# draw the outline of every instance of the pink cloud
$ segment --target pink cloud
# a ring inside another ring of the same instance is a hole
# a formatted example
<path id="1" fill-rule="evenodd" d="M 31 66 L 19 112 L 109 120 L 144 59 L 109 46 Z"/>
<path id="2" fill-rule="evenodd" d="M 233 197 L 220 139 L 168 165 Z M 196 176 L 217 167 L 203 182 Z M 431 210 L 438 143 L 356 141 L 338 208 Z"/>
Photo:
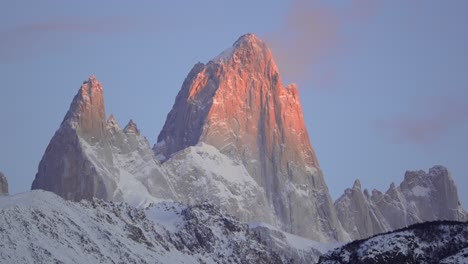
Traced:
<path id="1" fill-rule="evenodd" d="M 413 117 L 404 116 L 376 121 L 374 125 L 378 132 L 391 141 L 397 143 L 409 143 L 423 145 L 427 145 L 442 137 L 458 126 L 468 122 L 468 102 L 462 102 L 455 100 L 445 100 L 441 99 L 437 100 L 431 99 L 427 99 L 422 107 L 425 111 L 425 116 L 411 116 Z"/>
<path id="2" fill-rule="evenodd" d="M 331 57 L 341 54 L 341 52 L 349 47 L 349 41 L 353 40 L 345 37 L 343 27 L 352 23 L 356 26 L 360 26 L 362 21 L 366 21 L 377 12 L 379 0 L 352 0 L 345 6 L 339 7 L 335 4 L 326 1 L 316 0 L 295 0 L 292 3 L 283 23 L 282 27 L 266 36 L 268 42 L 272 49 L 282 74 L 291 80 L 298 81 L 313 81 L 317 82 L 320 79 L 329 79 L 334 74 L 332 69 L 327 69 L 325 73 L 329 76 L 321 76 L 321 71 L 317 71 L 316 66 L 319 65 L 323 66 Z"/>

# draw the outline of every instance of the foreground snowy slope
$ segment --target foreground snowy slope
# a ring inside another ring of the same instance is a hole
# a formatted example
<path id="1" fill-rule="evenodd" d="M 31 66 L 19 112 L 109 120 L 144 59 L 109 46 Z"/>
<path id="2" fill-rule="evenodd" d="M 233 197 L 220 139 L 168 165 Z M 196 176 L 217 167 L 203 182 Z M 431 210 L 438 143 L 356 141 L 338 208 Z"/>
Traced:
<path id="1" fill-rule="evenodd" d="M 101 200 L 84 201 L 80 203 L 67 201 L 52 193 L 44 191 L 34 191 L 11 196 L 0 197 L 0 263 L 309 263 L 317 261 L 319 253 L 324 251 L 323 245 L 287 234 L 280 231 L 274 238 L 268 235 L 268 231 L 261 236 L 257 231 L 229 216 L 223 214 L 215 207 L 207 203 L 187 207 L 179 203 L 165 202 L 142 209 L 137 209 L 123 203 L 105 202 Z M 275 242 L 272 247 L 267 246 L 266 240 Z"/>
<path id="2" fill-rule="evenodd" d="M 327 253 L 321 257 L 319 263 L 324 264 L 353 263 L 369 264 L 418 263 L 425 263 L 429 264 L 434 263 L 450 263 L 457 264 L 468 263 L 468 222 L 442 221 L 438 222 L 429 222 L 415 225 L 389 233 L 380 235 L 364 240 L 355 241 Z"/>

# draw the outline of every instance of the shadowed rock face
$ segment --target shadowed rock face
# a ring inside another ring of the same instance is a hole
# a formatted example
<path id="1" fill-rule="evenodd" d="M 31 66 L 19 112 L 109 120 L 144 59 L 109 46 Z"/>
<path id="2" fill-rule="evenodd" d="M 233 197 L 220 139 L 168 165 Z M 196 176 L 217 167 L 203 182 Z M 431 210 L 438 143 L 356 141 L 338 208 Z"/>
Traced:
<path id="1" fill-rule="evenodd" d="M 8 189 L 8 182 L 6 177 L 1 171 L 0 173 L 0 195 L 8 195 L 9 190 Z"/>
<path id="2" fill-rule="evenodd" d="M 335 207 L 339 218 L 342 225 L 352 238 L 355 239 L 365 238 L 389 230 L 380 212 L 380 211 L 371 206 L 370 198 L 367 190 L 362 191 L 360 181 L 356 180 L 352 189 L 346 189 L 344 193 L 335 203 Z"/>
<path id="3" fill-rule="evenodd" d="M 335 202 L 335 206 L 342 224 L 346 231 L 351 235 L 353 239 L 359 239 L 369 237 L 375 234 L 393 230 L 417 223 L 429 221 L 442 220 L 446 220 L 467 221 L 467 215 L 461 206 L 459 201 L 457 189 L 450 175 L 450 172 L 444 166 L 435 166 L 427 173 L 423 171 L 406 171 L 404 180 L 398 187 L 393 183 L 385 194 L 374 189 L 370 197 L 366 189 L 363 193 L 360 187 L 353 186 L 353 189 L 347 189 L 343 195 Z"/>
<path id="4" fill-rule="evenodd" d="M 158 197 L 173 198 L 172 193 L 165 180 L 159 171 L 158 163 L 155 159 L 148 142 L 140 133 L 132 119 L 122 131 L 112 114 L 107 121 L 106 120 L 102 87 L 93 75 L 82 85 L 74 99 L 61 125 L 51 140 L 45 152 L 39 165 L 38 171 L 32 185 L 32 189 L 44 189 L 55 193 L 66 199 L 78 201 L 95 197 L 107 200 L 126 201 L 135 205 L 146 202 L 133 198 L 133 193 L 126 193 L 124 189 L 132 191 L 130 187 L 135 188 L 134 193 L 151 193 Z M 132 186 L 119 186 L 119 183 L 125 183 Z M 142 184 L 151 185 L 151 188 L 145 188 Z M 150 180 L 150 175 L 155 177 Z M 139 181 L 135 180 L 138 175 Z"/>
<path id="5" fill-rule="evenodd" d="M 60 127 L 52 138 L 40 163 L 38 171 L 32 185 L 32 189 L 42 189 L 54 192 L 66 199 L 74 200 L 89 199 L 93 197 L 106 198 L 111 194 L 116 187 L 97 175 L 97 168 L 89 159 L 85 154 L 85 150 L 81 141 L 94 145 L 102 145 L 107 141 L 106 124 L 102 86 L 93 75 L 86 81 L 85 81 L 74 98 L 68 111 L 64 118 Z M 101 157 L 106 162 L 111 162 L 108 148 L 102 148 Z"/>
<path id="6" fill-rule="evenodd" d="M 153 149 L 160 160 L 166 160 L 179 151 L 202 142 L 213 146 L 229 157 L 243 164 L 252 178 L 263 188 L 269 209 L 277 219 L 262 219 L 273 224 L 279 224 L 287 231 L 324 241 L 345 238 L 337 218 L 305 126 L 296 85 L 283 86 L 278 70 L 271 53 L 265 43 L 252 34 L 248 34 L 239 38 L 233 46 L 205 65 L 201 63 L 195 65 L 185 80 L 158 138 L 158 142 Z"/>

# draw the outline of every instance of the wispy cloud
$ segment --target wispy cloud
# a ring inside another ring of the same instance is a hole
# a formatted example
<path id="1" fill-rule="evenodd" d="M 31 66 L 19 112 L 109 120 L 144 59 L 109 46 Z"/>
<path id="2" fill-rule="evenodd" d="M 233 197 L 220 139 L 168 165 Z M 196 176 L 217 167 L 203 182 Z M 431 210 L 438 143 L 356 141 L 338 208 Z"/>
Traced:
<path id="1" fill-rule="evenodd" d="M 468 102 L 454 99 L 440 99 L 430 98 L 416 104 L 418 109 L 424 109 L 424 114 L 409 116 L 401 116 L 388 119 L 377 120 L 374 124 L 377 132 L 392 142 L 397 143 L 406 143 L 422 145 L 428 145 L 447 134 L 453 129 L 468 122 Z"/>
<path id="2" fill-rule="evenodd" d="M 363 26 L 361 22 L 365 22 L 376 13 L 380 1 L 376 0 L 353 0 L 343 6 L 338 5 L 329 1 L 315 0 L 294 0 L 292 3 L 281 28 L 270 33 L 266 38 L 275 54 L 281 73 L 289 79 L 297 81 L 311 81 L 320 82 L 320 80 L 330 81 L 330 77 L 335 75 L 333 69 L 324 67 L 325 63 L 331 56 L 341 54 L 342 50 L 346 49 L 352 39 L 345 37 L 344 27 L 352 23 L 357 26 Z M 322 66 L 317 69 L 317 65 Z M 323 74 L 328 76 L 319 76 Z"/>
<path id="3" fill-rule="evenodd" d="M 38 23 L 19 26 L 11 31 L 17 34 L 34 33 L 52 33 L 63 32 L 70 33 L 74 32 L 85 33 L 112 33 L 125 31 L 131 28 L 131 23 L 128 19 L 119 17 L 109 17 L 102 19 L 88 19 L 84 20 L 77 17 L 64 17 L 66 18 L 61 18 Z"/>
<path id="4" fill-rule="evenodd" d="M 77 17 L 63 17 L 51 20 L 34 23 L 18 26 L 14 28 L 0 32 L 0 62 L 10 62 L 22 58 L 26 58 L 46 52 L 50 52 L 67 45 L 72 41 L 71 37 L 80 34 L 95 34 L 103 35 L 124 32 L 131 30 L 134 26 L 128 18 L 116 17 L 110 17 L 99 19 L 88 19 L 84 20 Z"/>

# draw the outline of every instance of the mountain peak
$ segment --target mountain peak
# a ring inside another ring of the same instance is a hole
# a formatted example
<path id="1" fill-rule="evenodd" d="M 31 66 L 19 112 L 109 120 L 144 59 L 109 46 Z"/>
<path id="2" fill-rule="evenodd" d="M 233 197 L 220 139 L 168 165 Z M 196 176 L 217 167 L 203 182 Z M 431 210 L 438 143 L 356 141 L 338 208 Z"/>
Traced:
<path id="1" fill-rule="evenodd" d="M 86 84 L 91 88 L 89 90 L 93 89 L 97 89 L 102 90 L 102 86 L 100 82 L 97 79 L 93 73 L 91 76 L 89 76 L 88 80 L 83 81 L 83 85 Z"/>
<path id="2" fill-rule="evenodd" d="M 252 33 L 247 33 L 239 37 L 237 41 L 235 42 L 233 46 L 237 46 L 241 44 L 251 44 L 255 43 L 260 44 L 264 44 L 263 40 L 262 40 L 256 36 Z"/>
<path id="3" fill-rule="evenodd" d="M 113 114 L 109 114 L 111 115 L 108 117 L 107 123 L 116 123 L 116 122 L 115 118 Z"/>
<path id="4" fill-rule="evenodd" d="M 353 185 L 353 189 L 357 190 L 361 190 L 361 183 L 359 179 L 356 179 Z"/>
<path id="5" fill-rule="evenodd" d="M 127 134 L 132 133 L 138 135 L 140 135 L 140 132 L 136 124 L 131 118 L 128 123 L 125 127 L 123 131 Z"/>
<path id="6" fill-rule="evenodd" d="M 257 37 L 251 33 L 247 33 L 236 40 L 232 46 L 221 53 L 211 61 L 216 63 L 220 63 L 225 62 L 244 65 L 250 65 L 264 67 L 272 63 L 274 66 L 275 71 L 277 68 L 270 50 L 264 41 Z"/>
<path id="7" fill-rule="evenodd" d="M 88 80 L 84 81 L 78 92 L 75 96 L 65 117 L 62 123 L 62 126 L 67 126 L 75 129 L 86 139 L 91 142 L 96 140 L 103 135 L 105 126 L 106 125 L 103 92 L 101 83 L 97 80 L 95 76 L 91 75 Z"/>
<path id="8" fill-rule="evenodd" d="M 106 126 L 109 131 L 113 131 L 120 130 L 120 127 L 113 114 L 110 114 L 107 121 Z"/>
<path id="9" fill-rule="evenodd" d="M 287 231 L 324 241 L 343 239 L 347 235 L 341 232 L 341 228 L 333 208 L 332 202 L 307 132 L 296 85 L 284 86 L 270 50 L 264 42 L 251 33 L 242 36 L 227 50 L 206 64 L 198 64 L 194 66 L 183 83 L 157 141 L 153 149 L 157 156 L 166 159 L 181 150 L 202 143 L 212 146 L 222 154 L 241 163 L 255 182 L 264 189 L 265 200 L 272 206 L 266 206 L 259 209 L 277 217 L 264 220 L 283 226 Z M 292 219 L 304 219 L 305 223 L 324 216 L 331 216 L 330 225 L 307 226 L 296 223 Z M 288 201 L 284 201 L 277 197 L 277 193 L 288 193 Z M 312 194 L 313 190 L 325 190 L 319 194 Z M 336 226 L 338 231 L 330 231 L 329 226 Z M 321 199 L 320 206 L 316 206 L 315 199 Z"/>
<path id="10" fill-rule="evenodd" d="M 94 74 L 91 74 L 88 79 L 92 81 L 95 80 L 97 80 Z"/>

